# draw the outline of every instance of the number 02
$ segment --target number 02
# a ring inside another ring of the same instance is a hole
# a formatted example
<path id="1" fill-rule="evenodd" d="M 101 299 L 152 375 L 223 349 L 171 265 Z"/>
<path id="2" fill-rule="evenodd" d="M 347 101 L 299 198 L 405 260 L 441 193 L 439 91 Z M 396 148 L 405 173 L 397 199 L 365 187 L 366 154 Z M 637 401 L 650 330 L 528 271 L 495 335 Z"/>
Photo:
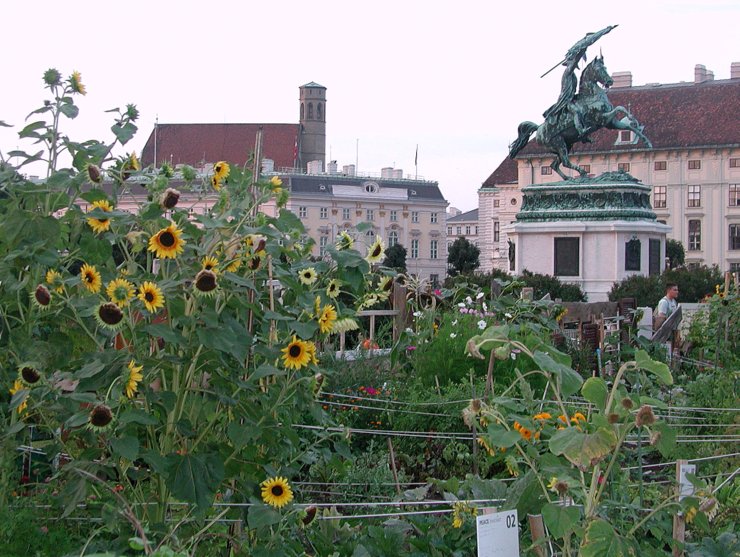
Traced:
<path id="1" fill-rule="evenodd" d="M 506 524 L 507 528 L 511 528 L 516 527 L 516 519 L 514 514 L 511 514 L 506 516 Z"/>

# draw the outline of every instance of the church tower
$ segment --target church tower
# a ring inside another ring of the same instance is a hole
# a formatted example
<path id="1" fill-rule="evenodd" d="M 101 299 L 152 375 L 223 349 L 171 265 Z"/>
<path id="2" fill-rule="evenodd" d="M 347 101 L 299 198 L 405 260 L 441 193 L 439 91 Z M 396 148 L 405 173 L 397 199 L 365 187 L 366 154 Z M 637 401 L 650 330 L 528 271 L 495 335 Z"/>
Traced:
<path id="1" fill-rule="evenodd" d="M 307 165 L 313 161 L 321 161 L 321 171 L 325 170 L 326 156 L 326 87 L 314 82 L 311 82 L 299 87 L 300 111 L 299 165 L 302 170 L 307 170 Z"/>

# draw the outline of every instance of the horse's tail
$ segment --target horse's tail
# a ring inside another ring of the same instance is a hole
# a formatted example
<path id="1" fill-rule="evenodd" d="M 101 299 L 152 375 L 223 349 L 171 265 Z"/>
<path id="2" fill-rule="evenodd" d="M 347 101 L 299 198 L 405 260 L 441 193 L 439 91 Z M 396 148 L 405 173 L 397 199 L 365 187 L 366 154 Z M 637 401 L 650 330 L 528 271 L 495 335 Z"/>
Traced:
<path id="1" fill-rule="evenodd" d="M 523 121 L 518 128 L 518 137 L 509 147 L 509 156 L 513 159 L 521 150 L 527 144 L 532 133 L 538 129 L 538 125 L 530 121 Z"/>

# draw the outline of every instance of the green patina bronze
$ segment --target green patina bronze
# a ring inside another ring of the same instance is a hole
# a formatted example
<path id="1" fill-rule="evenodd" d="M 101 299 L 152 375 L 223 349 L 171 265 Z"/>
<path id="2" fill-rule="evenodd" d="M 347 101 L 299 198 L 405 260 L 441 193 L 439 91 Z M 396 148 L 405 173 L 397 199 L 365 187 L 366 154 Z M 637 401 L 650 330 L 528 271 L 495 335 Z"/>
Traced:
<path id="1" fill-rule="evenodd" d="M 588 47 L 617 26 L 609 26 L 595 33 L 589 33 L 568 50 L 562 63 L 565 68 L 561 83 L 561 92 L 558 101 L 544 112 L 545 121 L 540 125 L 527 121 L 520 123 L 518 130 L 518 137 L 510 146 L 510 157 L 514 158 L 527 144 L 531 135 L 536 131 L 536 141 L 554 154 L 556 159 L 550 165 L 565 181 L 570 178 L 560 169 L 561 165 L 577 171 L 584 179 L 588 174 L 584 169 L 570 161 L 569 153 L 573 145 L 579 142 L 587 143 L 591 141 L 589 135 L 599 129 L 630 130 L 651 149 L 653 145 L 643 133 L 643 127 L 624 106 L 613 106 L 608 99 L 607 90 L 613 82 L 604 64 L 602 56 L 598 56 L 584 68 L 579 81 L 575 74 L 578 64 L 585 59 Z M 625 114 L 621 119 L 616 118 L 618 114 Z"/>

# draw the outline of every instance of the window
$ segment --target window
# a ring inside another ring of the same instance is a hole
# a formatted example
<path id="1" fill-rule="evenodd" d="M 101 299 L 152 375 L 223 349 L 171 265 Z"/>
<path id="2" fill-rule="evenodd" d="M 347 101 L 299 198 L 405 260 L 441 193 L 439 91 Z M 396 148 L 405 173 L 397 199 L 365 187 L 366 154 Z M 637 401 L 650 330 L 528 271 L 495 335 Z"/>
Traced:
<path id="1" fill-rule="evenodd" d="M 740 224 L 729 224 L 729 250 L 740 250 Z"/>
<path id="2" fill-rule="evenodd" d="M 493 224 L 493 241 L 495 242 L 499 242 L 500 240 L 500 222 L 498 221 L 494 221 Z"/>
<path id="3" fill-rule="evenodd" d="M 351 209 L 349 208 L 343 208 L 342 211 L 342 216 L 343 220 L 350 220 L 351 218 Z"/>
<path id="4" fill-rule="evenodd" d="M 701 207 L 701 185 L 688 185 L 688 207 Z"/>
<path id="5" fill-rule="evenodd" d="M 328 209 L 325 207 L 321 207 L 320 210 L 320 218 L 323 219 L 327 219 L 328 217 Z"/>
<path id="6" fill-rule="evenodd" d="M 457 235 L 461 235 L 462 233 L 462 228 L 461 226 L 457 226 L 456 229 L 456 233 Z"/>
<path id="7" fill-rule="evenodd" d="M 431 240 L 430 243 L 430 258 L 433 259 L 437 259 L 438 251 L 438 241 L 436 240 Z"/>
<path id="8" fill-rule="evenodd" d="M 729 167 L 732 168 L 740 168 L 740 158 L 731 158 L 729 162 Z"/>
<path id="9" fill-rule="evenodd" d="M 654 170 L 657 171 L 663 171 L 667 170 L 667 161 L 655 161 L 654 164 Z"/>
<path id="10" fill-rule="evenodd" d="M 729 206 L 740 206 L 740 184 L 729 184 Z"/>
<path id="11" fill-rule="evenodd" d="M 701 160 L 689 160 L 688 163 L 688 169 L 691 170 L 697 170 L 701 169 Z"/>
<path id="12" fill-rule="evenodd" d="M 648 253 L 649 272 L 648 270 L 650 276 L 660 274 L 661 260 L 661 241 L 658 239 L 649 239 L 649 255 Z"/>
<path id="13" fill-rule="evenodd" d="M 299 218 L 307 218 L 307 207 L 303 206 L 299 207 Z"/>
<path id="14" fill-rule="evenodd" d="M 397 210 L 391 210 L 390 213 L 389 218 L 391 222 L 396 222 L 398 219 L 398 214 Z"/>
<path id="15" fill-rule="evenodd" d="M 412 223 L 418 223 L 419 221 L 419 215 L 418 211 L 412 211 L 411 214 L 411 219 Z"/>
<path id="16" fill-rule="evenodd" d="M 479 233 L 479 228 L 476 224 L 475 229 L 475 235 L 477 236 Z"/>
<path id="17" fill-rule="evenodd" d="M 369 194 L 377 193 L 379 189 L 379 187 L 377 183 L 373 182 L 366 182 L 364 188 L 366 193 L 371 193 Z"/>
<path id="18" fill-rule="evenodd" d="M 374 210 L 372 209 L 367 209 L 366 212 L 366 220 L 369 221 L 374 221 Z"/>
<path id="19" fill-rule="evenodd" d="M 629 130 L 622 130 L 619 132 L 619 136 L 618 143 L 631 143 L 633 140 L 633 136 L 631 131 Z"/>
<path id="20" fill-rule="evenodd" d="M 449 241 L 447 243 L 447 251 L 449 252 L 450 249 L 452 245 L 452 243 L 453 242 Z"/>
<path id="21" fill-rule="evenodd" d="M 553 171 L 553 169 L 549 166 L 541 166 L 541 175 L 551 175 Z"/>
<path id="22" fill-rule="evenodd" d="M 554 238 L 554 276 L 578 276 L 580 273 L 579 269 L 580 257 L 579 251 L 580 243 L 579 238 L 562 237 L 560 238 Z"/>
<path id="23" fill-rule="evenodd" d="M 469 236 L 471 233 L 471 227 L 470 225 L 466 225 L 465 228 L 465 232 L 466 236 Z"/>
<path id="24" fill-rule="evenodd" d="M 447 229 L 447 233 L 448 235 L 452 235 L 453 226 L 452 228 L 452 226 L 448 226 Z"/>
<path id="25" fill-rule="evenodd" d="M 319 249 L 320 256 L 324 256 L 326 251 L 326 247 L 328 242 L 328 236 L 321 236 L 319 239 L 319 243 L 320 251 Z"/>
<path id="26" fill-rule="evenodd" d="M 314 104 L 310 103 L 308 105 L 308 114 L 307 118 L 309 119 L 313 119 L 313 105 Z"/>
<path id="27" fill-rule="evenodd" d="M 692 219 L 688 221 L 688 251 L 696 251 L 701 250 L 701 221 Z"/>
<path id="28" fill-rule="evenodd" d="M 629 172 L 630 170 L 630 163 L 618 163 L 617 167 L 618 169 L 618 171 Z"/>
<path id="29" fill-rule="evenodd" d="M 653 193 L 653 208 L 666 208 L 667 204 L 667 199 L 666 186 L 654 186 Z"/>
<path id="30" fill-rule="evenodd" d="M 411 241 L 410 252 L 410 258 L 412 259 L 416 259 L 418 258 L 419 248 L 419 240 L 417 239 L 412 239 Z"/>
<path id="31" fill-rule="evenodd" d="M 323 108 L 322 103 L 318 103 L 317 106 L 317 119 L 320 121 L 324 120 L 323 119 Z"/>
<path id="32" fill-rule="evenodd" d="M 730 265 L 730 269 L 729 267 L 730 272 L 735 273 L 740 272 L 740 262 L 731 262 Z"/>
<path id="33" fill-rule="evenodd" d="M 438 221 L 438 213 L 434 212 L 433 211 L 430 215 L 430 223 L 432 224 L 436 224 Z"/>
<path id="34" fill-rule="evenodd" d="M 500 200 L 497 199 L 493 201 L 493 204 L 494 208 L 499 208 L 500 206 Z"/>
<path id="35" fill-rule="evenodd" d="M 625 243 L 625 271 L 640 271 L 641 265 L 641 243 L 639 239 L 634 238 Z"/>
<path id="36" fill-rule="evenodd" d="M 393 230 L 389 232 L 388 237 L 388 247 L 394 246 L 394 245 L 398 244 L 398 232 L 394 230 Z"/>
<path id="37" fill-rule="evenodd" d="M 437 274 L 430 274 L 430 282 L 433 288 L 437 288 L 439 285 L 439 275 Z"/>
<path id="38" fill-rule="evenodd" d="M 590 164 L 584 164 L 579 166 L 588 174 L 591 172 L 591 168 Z"/>

